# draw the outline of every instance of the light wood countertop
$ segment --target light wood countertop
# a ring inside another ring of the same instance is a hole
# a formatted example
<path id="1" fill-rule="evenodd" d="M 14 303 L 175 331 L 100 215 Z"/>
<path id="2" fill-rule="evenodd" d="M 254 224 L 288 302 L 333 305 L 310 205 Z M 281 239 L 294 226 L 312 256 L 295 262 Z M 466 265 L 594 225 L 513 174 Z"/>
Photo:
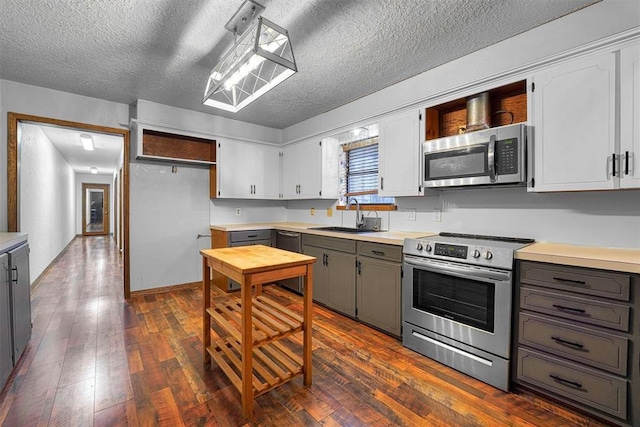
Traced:
<path id="1" fill-rule="evenodd" d="M 532 244 L 515 252 L 515 259 L 543 262 L 571 266 L 585 267 L 640 274 L 640 249 L 630 249 L 595 247 L 582 246 L 569 244 L 540 242 Z M 402 246 L 404 238 L 417 238 L 438 234 L 434 232 L 415 232 L 393 231 L 352 234 L 311 229 L 327 225 L 317 224 L 286 222 L 274 222 L 272 223 L 258 223 L 211 225 L 211 230 L 230 231 L 240 231 L 266 229 L 273 229 L 364 241 Z"/>
<path id="2" fill-rule="evenodd" d="M 365 232 L 356 234 L 323 230 L 315 230 L 312 228 L 327 226 L 326 224 L 318 224 L 287 222 L 275 222 L 271 223 L 224 224 L 211 225 L 209 229 L 228 232 L 267 229 L 272 229 L 333 237 L 386 244 L 402 246 L 405 238 L 416 238 L 430 236 L 438 233 L 428 232 L 385 231 L 377 232 Z"/>
<path id="3" fill-rule="evenodd" d="M 555 243 L 546 243 L 542 242 L 532 244 L 516 252 L 515 258 L 521 260 L 535 261 L 573 266 L 602 269 L 640 274 L 640 250 L 636 249 L 603 248 L 597 247 L 592 247 Z"/>

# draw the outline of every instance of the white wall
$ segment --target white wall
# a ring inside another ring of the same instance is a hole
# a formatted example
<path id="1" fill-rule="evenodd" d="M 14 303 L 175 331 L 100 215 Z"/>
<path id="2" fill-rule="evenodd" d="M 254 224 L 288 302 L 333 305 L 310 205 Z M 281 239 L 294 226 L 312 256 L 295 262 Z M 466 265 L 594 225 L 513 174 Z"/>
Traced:
<path id="1" fill-rule="evenodd" d="M 110 127 L 124 127 L 119 123 L 128 124 L 128 105 L 73 94 L 4 80 L 0 80 L 0 140 L 0 169 L 6 170 L 7 158 L 7 113 L 12 112 Z M 7 231 L 7 191 L 6 172 L 0 175 L 0 231 Z"/>
<path id="2" fill-rule="evenodd" d="M 131 279 L 130 290 L 134 291 L 195 282 L 202 280 L 201 257 L 198 250 L 210 247 L 210 238 L 197 239 L 197 234 L 209 234 L 209 169 L 177 165 L 177 173 L 172 173 L 170 164 L 131 163 L 130 240 Z"/>
<path id="3" fill-rule="evenodd" d="M 76 180 L 74 171 L 38 126 L 23 123 L 19 128 L 19 143 L 21 147 L 21 177 L 19 193 L 20 207 L 20 230 L 28 234 L 30 249 L 30 270 L 31 284 L 35 281 L 48 266 L 75 236 L 76 204 L 75 190 Z"/>
<path id="4" fill-rule="evenodd" d="M 109 210 L 110 214 L 109 229 L 109 234 L 115 234 L 115 221 L 116 213 L 114 207 L 114 200 L 113 175 L 108 175 L 76 174 L 76 187 L 75 191 L 77 200 L 76 207 L 76 235 L 82 235 L 82 183 L 97 184 L 109 184 Z"/>
<path id="5" fill-rule="evenodd" d="M 236 224 L 252 222 L 280 222 L 287 221 L 287 215 L 286 202 L 282 201 L 249 200 L 239 199 L 211 199 L 210 208 L 210 216 L 209 220 L 211 224 Z M 240 215 L 237 214 L 237 209 L 240 209 Z"/>

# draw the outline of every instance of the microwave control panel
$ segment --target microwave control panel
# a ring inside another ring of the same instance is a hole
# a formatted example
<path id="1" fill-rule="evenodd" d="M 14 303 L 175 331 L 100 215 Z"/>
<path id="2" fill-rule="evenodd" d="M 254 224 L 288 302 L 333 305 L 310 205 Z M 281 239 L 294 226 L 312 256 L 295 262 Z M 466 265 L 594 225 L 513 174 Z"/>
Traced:
<path id="1" fill-rule="evenodd" d="M 496 141 L 496 171 L 497 175 L 510 175 L 518 173 L 518 149 L 517 138 L 511 138 L 513 139 L 508 139 Z"/>

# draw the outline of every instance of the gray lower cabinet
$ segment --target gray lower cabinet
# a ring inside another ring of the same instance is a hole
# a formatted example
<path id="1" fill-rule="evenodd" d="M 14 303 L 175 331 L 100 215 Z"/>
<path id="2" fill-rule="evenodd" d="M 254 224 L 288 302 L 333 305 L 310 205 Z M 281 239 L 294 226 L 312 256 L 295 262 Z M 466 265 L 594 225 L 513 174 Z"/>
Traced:
<path id="1" fill-rule="evenodd" d="M 313 273 L 313 300 L 341 313 L 352 317 L 356 317 L 356 244 L 353 240 L 321 236 L 302 234 L 302 252 L 307 255 L 313 256 L 317 258 Z"/>
<path id="2" fill-rule="evenodd" d="M 402 247 L 366 242 L 358 242 L 357 308 L 357 318 L 363 322 L 396 336 L 401 336 L 401 299 Z"/>
<path id="3" fill-rule="evenodd" d="M 314 235 L 302 234 L 302 253 L 318 258 L 313 272 L 313 297 L 314 301 L 343 314 L 357 319 L 382 331 L 397 337 L 401 337 L 401 301 L 402 247 L 400 246 Z"/>
<path id="4" fill-rule="evenodd" d="M 560 400 L 619 425 L 640 426 L 640 314 L 640 276 L 632 274 L 526 261 L 517 264 L 518 283 L 516 294 L 517 311 L 514 321 L 514 352 L 516 361 L 513 373 L 514 382 Z"/>
<path id="5" fill-rule="evenodd" d="M 31 319 L 29 262 L 29 247 L 26 241 L 26 234 L 23 240 L 18 239 L 18 244 L 13 244 L 0 253 L 0 388 L 1 390 L 14 367 L 18 362 L 24 351 L 31 337 L 32 328 Z M 0 242 L 8 245 L 16 241 L 15 237 L 11 236 L 8 243 Z"/>
<path id="6" fill-rule="evenodd" d="M 0 390 L 12 371 L 13 365 L 13 358 L 11 322 L 11 314 L 10 285 L 8 273 L 9 267 L 8 253 L 0 255 Z"/>

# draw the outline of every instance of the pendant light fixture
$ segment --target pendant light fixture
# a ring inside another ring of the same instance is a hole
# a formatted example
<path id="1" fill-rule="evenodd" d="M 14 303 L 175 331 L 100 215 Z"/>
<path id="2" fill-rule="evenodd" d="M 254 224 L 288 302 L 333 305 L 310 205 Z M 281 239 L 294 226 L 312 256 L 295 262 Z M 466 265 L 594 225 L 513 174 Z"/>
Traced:
<path id="1" fill-rule="evenodd" d="M 237 112 L 297 72 L 296 64 L 287 30 L 260 16 L 264 7 L 251 0 L 246 0 L 225 27 L 234 33 L 236 40 L 233 46 L 213 69 L 209 77 L 204 95 L 203 104 L 228 111 Z"/>

